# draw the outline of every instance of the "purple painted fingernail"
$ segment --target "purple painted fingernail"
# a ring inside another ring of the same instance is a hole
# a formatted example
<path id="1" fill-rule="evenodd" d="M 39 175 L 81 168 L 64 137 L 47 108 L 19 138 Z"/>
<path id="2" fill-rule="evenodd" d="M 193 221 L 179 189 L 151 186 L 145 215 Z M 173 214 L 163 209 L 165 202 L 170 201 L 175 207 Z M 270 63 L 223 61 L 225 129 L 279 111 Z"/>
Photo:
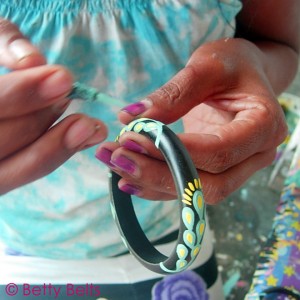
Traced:
<path id="1" fill-rule="evenodd" d="M 137 116 L 143 113 L 152 106 L 152 101 L 148 99 L 146 99 L 139 102 L 131 104 L 123 108 L 122 107 L 122 111 L 126 112 L 132 115 L 133 116 Z"/>
<path id="2" fill-rule="evenodd" d="M 128 149 L 129 150 L 133 151 L 138 153 L 147 154 L 147 151 L 139 144 L 131 140 L 126 140 L 123 144 L 122 142 L 122 146 Z"/>
<path id="3" fill-rule="evenodd" d="M 96 153 L 95 155 L 97 159 L 98 159 L 110 167 L 114 167 L 114 166 L 111 162 L 112 151 L 109 150 L 105 148 L 100 148 Z"/>
<path id="4" fill-rule="evenodd" d="M 120 190 L 126 193 L 133 195 L 139 196 L 141 192 L 139 188 L 136 186 L 130 184 L 126 184 L 124 185 L 119 187 Z"/>
<path id="5" fill-rule="evenodd" d="M 122 170 L 131 175 L 138 175 L 139 170 L 138 169 L 136 165 L 133 161 L 122 155 L 119 156 L 115 158 L 110 161 L 111 163 L 112 164 Z"/>

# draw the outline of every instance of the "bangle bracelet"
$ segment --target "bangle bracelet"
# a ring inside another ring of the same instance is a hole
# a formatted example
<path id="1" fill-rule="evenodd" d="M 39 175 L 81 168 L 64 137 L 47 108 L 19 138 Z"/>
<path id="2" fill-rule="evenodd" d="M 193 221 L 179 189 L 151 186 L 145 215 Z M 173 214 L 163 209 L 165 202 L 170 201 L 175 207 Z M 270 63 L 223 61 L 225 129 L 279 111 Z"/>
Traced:
<path id="1" fill-rule="evenodd" d="M 146 267 L 152 271 L 163 274 L 176 273 L 184 270 L 192 264 L 200 250 L 206 225 L 205 218 L 205 205 L 202 192 L 201 184 L 195 167 L 187 151 L 174 132 L 162 123 L 154 120 L 144 118 L 133 121 L 122 130 L 116 140 L 125 132 L 132 131 L 145 136 L 150 139 L 161 152 L 167 162 L 173 177 L 175 184 L 179 202 L 179 217 L 180 221 L 179 232 L 175 248 L 168 257 L 158 251 L 150 242 L 143 231 L 136 216 L 133 206 L 131 196 L 118 188 L 118 182 L 121 177 L 113 171 L 110 172 L 110 182 L 111 204 L 112 212 L 124 243 L 130 252 Z"/>

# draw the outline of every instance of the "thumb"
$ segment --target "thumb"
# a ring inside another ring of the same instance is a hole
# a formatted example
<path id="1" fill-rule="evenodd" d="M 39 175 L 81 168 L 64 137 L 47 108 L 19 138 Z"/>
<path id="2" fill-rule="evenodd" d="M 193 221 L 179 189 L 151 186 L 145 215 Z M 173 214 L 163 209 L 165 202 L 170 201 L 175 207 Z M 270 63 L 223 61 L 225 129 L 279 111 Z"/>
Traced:
<path id="1" fill-rule="evenodd" d="M 120 111 L 119 116 L 120 121 L 125 124 L 138 117 L 144 117 L 156 119 L 166 123 L 170 123 L 176 120 L 189 111 L 193 107 L 201 102 L 201 97 L 196 82 L 198 77 L 195 73 L 194 68 L 187 66 L 176 74 L 170 81 L 149 95 L 144 99 L 138 102 L 129 105 L 125 107 Z"/>
<path id="2" fill-rule="evenodd" d="M 29 42 L 27 38 L 25 38 L 19 30 L 17 26 L 5 19 L 0 18 L 0 65 L 4 66 L 10 69 L 20 69 L 32 67 L 42 65 L 46 63 L 45 59 L 38 49 Z"/>
<path id="3" fill-rule="evenodd" d="M 186 66 L 175 75 L 171 80 L 139 102 L 124 107 L 119 114 L 120 121 L 125 124 L 138 117 L 143 117 L 152 118 L 167 123 L 173 122 L 185 114 L 198 104 L 209 100 L 231 83 L 226 79 L 228 71 L 223 61 L 206 49 L 208 47 L 200 47 L 191 57 Z"/>

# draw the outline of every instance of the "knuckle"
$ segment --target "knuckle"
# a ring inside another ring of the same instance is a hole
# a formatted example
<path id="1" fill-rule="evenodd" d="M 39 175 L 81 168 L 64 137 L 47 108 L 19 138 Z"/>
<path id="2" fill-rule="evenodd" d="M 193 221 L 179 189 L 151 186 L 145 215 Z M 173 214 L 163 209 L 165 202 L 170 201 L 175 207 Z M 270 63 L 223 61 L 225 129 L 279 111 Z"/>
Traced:
<path id="1" fill-rule="evenodd" d="M 210 205 L 215 205 L 219 203 L 223 200 L 229 195 L 229 191 L 228 187 L 225 183 L 221 186 L 218 186 L 211 184 L 205 187 L 204 190 L 204 198 L 206 203 Z"/>
<path id="2" fill-rule="evenodd" d="M 177 103 L 180 98 L 182 91 L 180 85 L 175 82 L 170 82 L 164 85 L 155 92 L 159 99 L 162 99 L 167 106 L 171 109 L 173 105 Z"/>
<path id="3" fill-rule="evenodd" d="M 272 164 L 274 161 L 276 157 L 277 153 L 277 149 L 275 146 L 275 148 L 268 151 L 264 153 L 263 154 L 262 166 L 259 168 L 263 168 L 268 166 Z"/>
<path id="4" fill-rule="evenodd" d="M 170 180 L 169 176 L 164 176 L 166 175 L 162 176 L 159 179 L 159 183 L 158 181 L 159 186 L 161 186 L 163 188 L 170 187 L 172 185 L 173 187 L 173 180 Z"/>
<path id="5" fill-rule="evenodd" d="M 190 98 L 194 92 L 195 88 L 194 82 L 197 77 L 197 73 L 193 65 L 189 65 L 184 68 L 176 74 L 174 78 L 155 91 L 152 95 L 154 99 L 157 99 L 158 106 L 161 102 L 165 109 L 167 105 L 167 109 L 173 109 L 173 106 L 180 102 L 184 98 Z"/>
<path id="6" fill-rule="evenodd" d="M 161 176 L 159 179 L 158 185 L 166 192 L 168 192 L 174 188 L 174 183 L 172 177 L 164 175 L 165 176 Z"/>
<path id="7" fill-rule="evenodd" d="M 236 67 L 237 63 L 236 56 L 231 57 L 230 55 L 226 55 L 223 49 L 216 45 L 210 46 L 214 43 L 209 43 L 204 45 L 199 48 L 200 54 L 201 55 L 197 55 L 197 60 L 196 65 L 198 65 L 197 71 L 198 69 L 201 75 L 214 76 L 214 82 L 219 81 L 224 81 L 224 79 L 231 81 L 231 77 L 237 76 L 236 72 L 237 68 Z"/>
<path id="8" fill-rule="evenodd" d="M 272 137 L 273 145 L 277 146 L 282 142 L 284 141 L 288 134 L 288 128 L 284 114 L 284 113 L 276 99 L 273 100 L 275 101 L 268 102 L 270 103 L 264 105 L 260 105 L 259 109 L 261 116 L 261 120 L 265 122 L 264 128 L 267 124 L 271 132 L 270 137 Z"/>
<path id="9" fill-rule="evenodd" d="M 210 172 L 211 173 L 215 174 L 223 172 L 233 163 L 234 163 L 234 160 L 232 156 L 228 151 L 224 150 L 220 150 L 212 154 L 209 159 L 205 162 L 203 166 L 201 166 L 202 169 Z"/>
<path id="10" fill-rule="evenodd" d="M 288 134 L 288 127 L 285 119 L 282 115 L 282 117 L 278 116 L 280 117 L 276 118 L 277 122 L 277 128 L 276 133 L 277 141 L 276 139 L 277 144 L 278 144 L 282 143 L 287 136 Z"/>

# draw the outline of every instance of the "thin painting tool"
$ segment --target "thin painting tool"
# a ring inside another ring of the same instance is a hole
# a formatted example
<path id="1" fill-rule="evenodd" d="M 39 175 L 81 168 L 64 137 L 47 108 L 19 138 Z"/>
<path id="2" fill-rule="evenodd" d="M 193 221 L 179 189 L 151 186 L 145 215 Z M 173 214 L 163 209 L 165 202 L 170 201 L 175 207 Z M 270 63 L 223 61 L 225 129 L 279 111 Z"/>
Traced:
<path id="1" fill-rule="evenodd" d="M 75 82 L 71 91 L 69 95 L 68 94 L 68 98 L 73 99 L 81 99 L 90 102 L 102 103 L 108 105 L 113 105 L 121 107 L 123 107 L 125 103 L 122 101 L 118 99 L 112 97 L 104 93 L 99 92 L 98 90 L 92 87 L 91 87 L 79 82 Z"/>

